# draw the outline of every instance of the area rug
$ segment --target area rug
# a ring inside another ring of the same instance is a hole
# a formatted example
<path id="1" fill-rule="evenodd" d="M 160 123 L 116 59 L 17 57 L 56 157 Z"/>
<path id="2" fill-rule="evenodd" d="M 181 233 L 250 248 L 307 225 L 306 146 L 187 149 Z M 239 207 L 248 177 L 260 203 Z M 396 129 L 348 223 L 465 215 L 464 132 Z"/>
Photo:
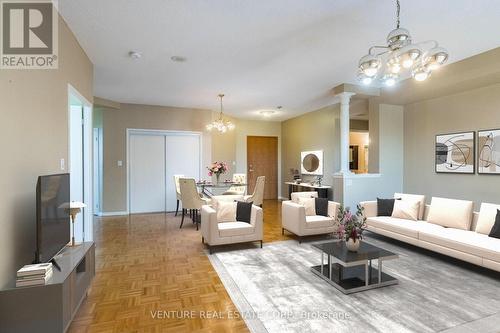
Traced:
<path id="1" fill-rule="evenodd" d="M 255 248 L 225 250 L 208 256 L 250 330 L 255 333 L 266 332 L 412 332 L 468 331 L 468 323 L 478 328 L 484 319 L 484 329 L 500 318 L 500 275 L 496 273 L 421 249 L 375 236 L 370 236 L 365 241 L 399 254 L 399 258 L 384 262 L 384 271 L 397 278 L 400 284 L 383 288 L 345 295 L 311 272 L 309 267 L 320 264 L 320 252 L 307 243 L 299 244 L 294 240 L 265 244 L 263 249 Z"/>

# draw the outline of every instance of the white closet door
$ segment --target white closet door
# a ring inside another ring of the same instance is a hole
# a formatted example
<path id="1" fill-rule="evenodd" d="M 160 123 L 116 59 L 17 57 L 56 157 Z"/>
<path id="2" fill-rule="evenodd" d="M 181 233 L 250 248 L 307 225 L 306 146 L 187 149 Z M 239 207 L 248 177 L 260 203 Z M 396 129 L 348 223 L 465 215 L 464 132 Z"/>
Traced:
<path id="1" fill-rule="evenodd" d="M 167 211 L 175 211 L 176 207 L 176 197 L 175 186 L 173 178 L 174 174 L 181 174 L 188 178 L 200 179 L 200 135 L 178 134 L 166 136 L 165 154 L 166 160 L 166 206 Z"/>
<path id="2" fill-rule="evenodd" d="M 129 150 L 129 155 L 130 209 L 131 213 L 165 212 L 165 137 L 161 135 L 134 135 L 130 135 Z"/>

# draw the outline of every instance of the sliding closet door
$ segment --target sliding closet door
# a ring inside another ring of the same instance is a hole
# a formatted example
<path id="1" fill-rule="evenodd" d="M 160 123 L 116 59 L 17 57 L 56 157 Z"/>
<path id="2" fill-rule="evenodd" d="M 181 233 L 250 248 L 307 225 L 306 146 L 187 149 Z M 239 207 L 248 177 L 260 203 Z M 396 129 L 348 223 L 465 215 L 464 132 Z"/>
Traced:
<path id="1" fill-rule="evenodd" d="M 130 212 L 134 213 L 165 212 L 165 137 L 162 135 L 134 135 L 130 135 L 129 144 L 129 174 Z"/>
<path id="2" fill-rule="evenodd" d="M 181 174 L 188 178 L 200 179 L 200 155 L 201 149 L 200 136 L 196 134 L 174 134 L 166 136 L 165 152 L 166 164 L 166 206 L 167 211 L 175 211 L 176 207 L 176 197 L 175 186 L 173 178 L 174 174 Z"/>

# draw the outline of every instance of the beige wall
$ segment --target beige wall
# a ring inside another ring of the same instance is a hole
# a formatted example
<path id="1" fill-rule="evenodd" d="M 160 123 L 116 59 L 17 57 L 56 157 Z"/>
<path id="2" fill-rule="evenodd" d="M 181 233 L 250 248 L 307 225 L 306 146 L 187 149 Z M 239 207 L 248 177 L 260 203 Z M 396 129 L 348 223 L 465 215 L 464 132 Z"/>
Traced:
<path id="1" fill-rule="evenodd" d="M 229 138 L 235 134 L 229 133 L 223 136 L 218 134 L 213 135 L 205 131 L 205 126 L 212 118 L 212 112 L 207 110 L 128 104 L 121 104 L 120 109 L 105 108 L 103 114 L 103 150 L 104 154 L 103 173 L 103 212 L 127 212 L 127 177 L 126 132 L 127 128 L 134 129 L 173 130 L 202 132 L 202 165 L 207 166 L 213 159 L 228 161 L 234 161 L 234 150 L 228 142 L 235 142 Z M 118 161 L 122 161 L 123 165 L 119 168 Z M 202 176 L 209 178 L 203 171 Z"/>
<path id="2" fill-rule="evenodd" d="M 464 131 L 476 131 L 482 129 L 500 128 L 500 84 L 489 86 L 460 93 L 406 105 L 405 109 L 404 170 L 404 191 L 414 193 L 425 194 L 429 203 L 431 196 L 440 196 L 461 199 L 475 200 L 477 209 L 480 202 L 490 202 L 500 204 L 499 190 L 500 186 L 500 176 L 484 175 L 435 174 L 435 164 L 434 147 L 436 134 L 450 133 Z"/>
<path id="3" fill-rule="evenodd" d="M 78 90 L 87 100 L 92 101 L 93 66 L 64 21 L 59 19 L 59 68 L 55 70 L 0 70 L 0 132 L 2 136 L 0 147 L 3 156 L 0 166 L 0 187 L 2 191 L 0 203 L 0 275 L 0 288 L 16 277 L 16 272 L 22 265 L 30 263 L 34 258 L 36 242 L 35 189 L 37 177 L 44 174 L 60 173 L 60 158 L 68 159 L 68 83 Z"/>
<path id="4" fill-rule="evenodd" d="M 339 170 L 339 160 L 340 156 L 339 143 L 339 115 L 340 109 L 338 104 L 337 104 L 287 120 L 282 123 L 282 178 L 283 182 L 292 180 L 293 178 L 290 172 L 291 167 L 300 171 L 300 155 L 301 151 L 316 150 L 324 150 L 324 173 L 323 184 L 333 184 L 333 174 Z M 282 196 L 288 196 L 288 187 L 282 184 Z"/>

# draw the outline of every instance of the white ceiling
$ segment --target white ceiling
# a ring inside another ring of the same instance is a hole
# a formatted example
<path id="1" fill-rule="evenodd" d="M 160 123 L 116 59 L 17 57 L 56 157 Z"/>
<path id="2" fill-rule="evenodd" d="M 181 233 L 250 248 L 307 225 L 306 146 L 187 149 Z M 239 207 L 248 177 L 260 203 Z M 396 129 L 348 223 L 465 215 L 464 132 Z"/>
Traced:
<path id="1" fill-rule="evenodd" d="M 225 93 L 225 111 L 234 116 L 259 119 L 258 110 L 275 108 L 282 104 L 282 111 L 271 119 L 282 120 L 329 105 L 332 97 L 330 89 L 341 83 L 355 83 L 356 64 L 372 44 L 384 44 L 386 35 L 395 25 L 395 5 L 393 0 L 118 0 L 59 0 L 59 9 L 94 64 L 94 92 L 97 96 L 121 102 L 209 109 L 218 109 L 217 93 Z M 450 63 L 499 46 L 500 0 L 401 0 L 401 25 L 411 31 L 414 41 L 435 39 L 450 52 Z M 127 55 L 131 49 L 143 53 L 141 60 L 134 61 Z M 175 55 L 186 57 L 188 61 L 181 63 L 171 62 L 170 57 Z"/>

